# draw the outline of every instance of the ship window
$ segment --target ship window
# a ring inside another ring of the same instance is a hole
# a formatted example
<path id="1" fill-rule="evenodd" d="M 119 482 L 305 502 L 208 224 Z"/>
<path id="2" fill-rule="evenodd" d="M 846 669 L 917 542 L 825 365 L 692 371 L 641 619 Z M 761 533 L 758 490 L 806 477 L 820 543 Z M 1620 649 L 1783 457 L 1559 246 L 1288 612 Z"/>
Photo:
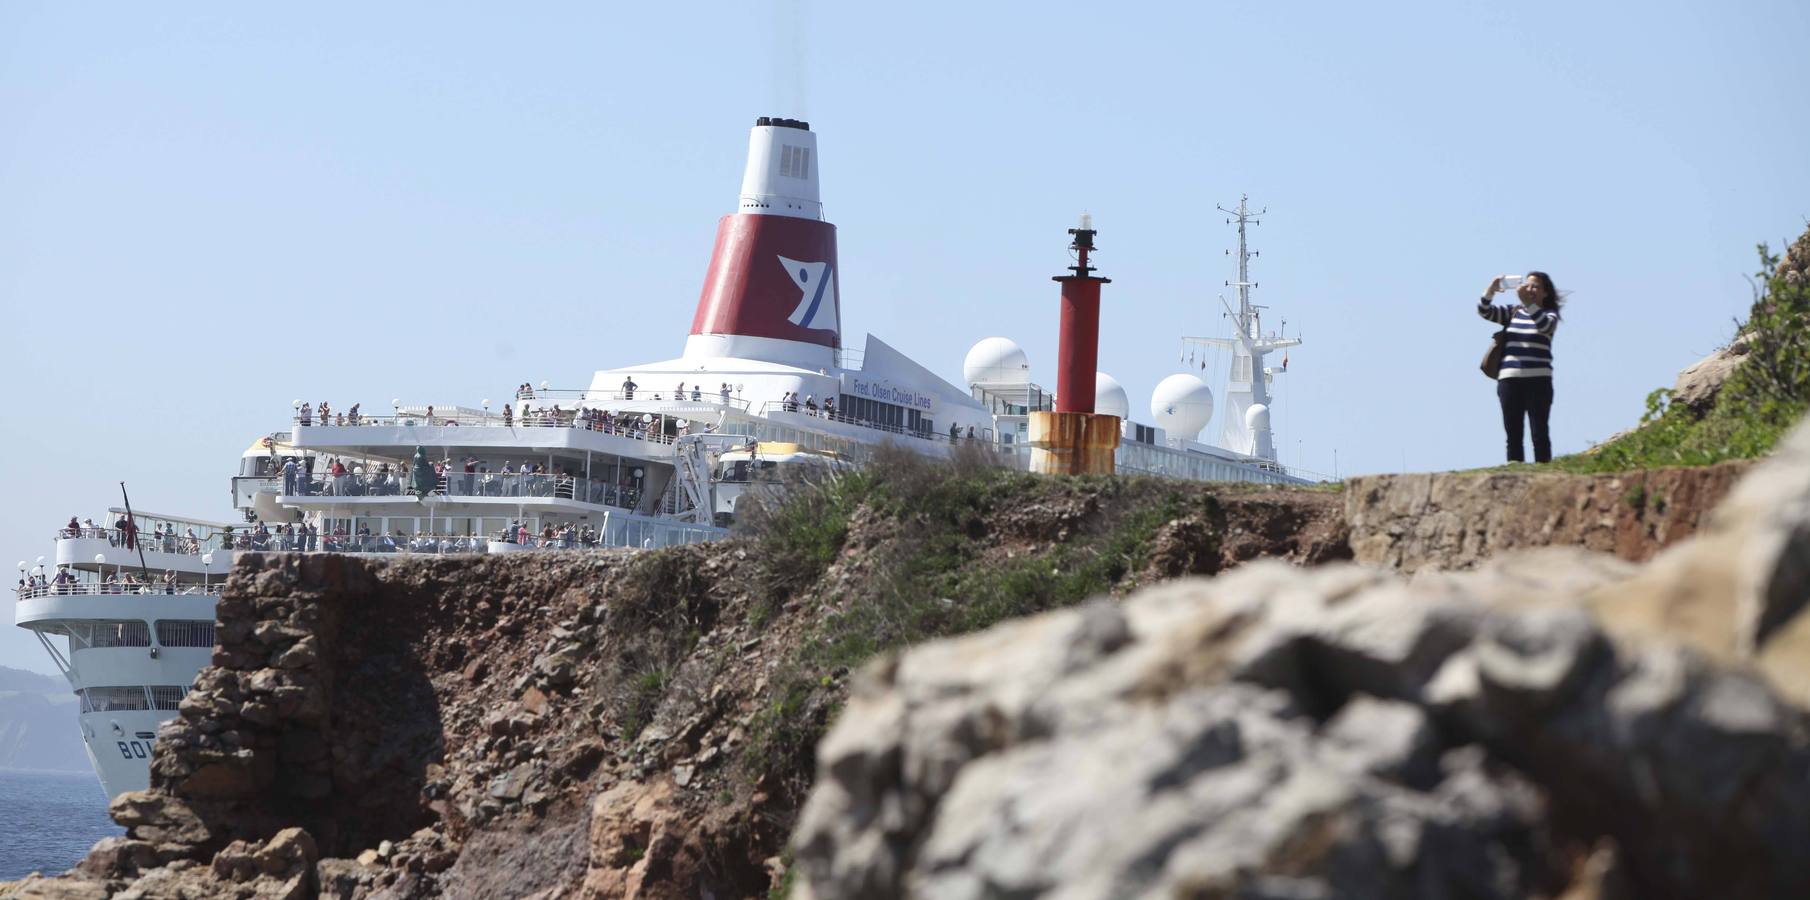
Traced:
<path id="1" fill-rule="evenodd" d="M 159 620 L 156 624 L 158 643 L 166 647 L 202 647 L 211 648 L 215 643 L 214 622 L 209 620 Z"/>
<path id="2" fill-rule="evenodd" d="M 94 712 L 144 710 L 149 708 L 145 691 L 141 686 L 112 686 L 86 688 L 87 704 Z"/>
<path id="3" fill-rule="evenodd" d="M 101 621 L 71 621 L 67 625 L 72 643 L 72 650 L 96 648 L 131 647 L 147 647 L 151 645 L 149 627 L 141 620 Z"/>
<path id="4" fill-rule="evenodd" d="M 187 692 L 187 688 L 179 686 L 170 686 L 161 685 L 150 687 L 152 708 L 162 711 L 176 711 Z"/>

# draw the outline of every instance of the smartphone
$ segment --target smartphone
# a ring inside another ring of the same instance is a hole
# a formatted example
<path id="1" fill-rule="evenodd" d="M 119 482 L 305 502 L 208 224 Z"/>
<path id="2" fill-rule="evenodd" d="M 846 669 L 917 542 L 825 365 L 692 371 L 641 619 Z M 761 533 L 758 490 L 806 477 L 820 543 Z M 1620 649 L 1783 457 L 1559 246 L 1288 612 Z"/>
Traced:
<path id="1" fill-rule="evenodd" d="M 1500 290 L 1504 292 L 1511 292 L 1516 290 L 1525 280 L 1525 276 L 1517 275 L 1503 276 L 1500 280 Z"/>

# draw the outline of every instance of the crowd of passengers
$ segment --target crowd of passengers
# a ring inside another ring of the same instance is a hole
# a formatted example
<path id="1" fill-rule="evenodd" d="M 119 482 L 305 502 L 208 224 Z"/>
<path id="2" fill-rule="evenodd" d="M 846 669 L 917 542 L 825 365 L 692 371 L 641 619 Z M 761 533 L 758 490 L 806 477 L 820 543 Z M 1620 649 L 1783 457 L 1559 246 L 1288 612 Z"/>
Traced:
<path id="1" fill-rule="evenodd" d="M 551 472 L 545 463 L 504 460 L 500 469 L 493 471 L 489 462 L 467 456 L 460 465 L 446 458 L 433 464 L 435 492 L 453 496 L 544 497 L 567 499 L 631 508 L 639 501 L 640 491 L 629 482 L 611 484 L 600 478 L 587 479 L 569 468 Z M 368 474 L 364 465 L 346 466 L 342 459 L 332 458 L 323 472 L 317 468 L 313 457 L 289 458 L 281 466 L 284 496 L 401 496 L 410 486 L 410 465 L 379 463 Z"/>
<path id="2" fill-rule="evenodd" d="M 43 596 L 89 593 L 114 594 L 171 594 L 193 590 L 195 585 L 180 585 L 174 570 L 166 570 L 161 577 L 129 571 L 117 571 L 108 574 L 92 585 L 84 585 L 75 578 L 66 565 L 59 565 L 55 576 L 47 579 L 41 570 L 22 575 L 16 588 L 19 599 Z"/>
<path id="3" fill-rule="evenodd" d="M 419 552 L 432 553 L 484 552 L 487 538 L 472 535 L 461 536 L 418 534 L 412 536 L 399 529 L 389 533 L 375 532 L 366 524 L 349 533 L 343 525 L 324 535 L 314 523 L 286 523 L 273 527 L 259 520 L 255 525 L 236 534 L 229 528 L 226 535 L 227 545 L 237 549 L 251 551 L 371 553 Z M 592 526 L 569 523 L 559 526 L 548 523 L 537 533 L 519 521 L 513 521 L 494 537 L 499 541 L 546 549 L 589 549 L 601 546 L 601 533 Z"/>
<path id="4" fill-rule="evenodd" d="M 305 426 L 312 425 L 317 417 L 321 425 L 336 425 L 341 426 L 362 424 L 363 420 L 359 404 L 355 403 L 348 410 L 336 413 L 332 411 L 327 401 L 321 401 L 316 408 L 315 404 L 303 403 L 297 410 L 297 417 L 300 424 Z"/>
<path id="5" fill-rule="evenodd" d="M 593 549 L 601 545 L 601 532 L 589 525 L 580 526 L 569 522 L 559 526 L 548 523 L 544 524 L 539 532 L 534 531 L 521 522 L 512 522 L 498 536 L 499 541 L 542 549 Z"/>
<path id="6" fill-rule="evenodd" d="M 136 542 L 143 541 L 147 550 L 169 553 L 196 555 L 201 554 L 203 540 L 191 526 L 179 535 L 176 524 L 157 523 L 151 533 L 145 535 L 127 516 L 121 515 L 111 527 L 98 527 L 91 517 L 79 519 L 73 515 L 58 532 L 58 538 L 106 538 L 112 546 L 136 546 Z"/>

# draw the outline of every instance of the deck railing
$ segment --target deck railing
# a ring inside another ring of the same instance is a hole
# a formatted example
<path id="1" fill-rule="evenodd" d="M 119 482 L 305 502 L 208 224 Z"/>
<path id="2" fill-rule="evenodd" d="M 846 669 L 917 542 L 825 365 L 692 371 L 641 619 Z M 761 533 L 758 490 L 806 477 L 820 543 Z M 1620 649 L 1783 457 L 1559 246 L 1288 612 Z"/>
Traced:
<path id="1" fill-rule="evenodd" d="M 227 535 L 223 532 L 210 531 L 205 535 L 198 535 L 192 539 L 186 535 L 158 534 L 141 530 L 137 534 L 137 543 L 141 543 L 147 552 L 158 552 L 188 555 L 201 555 L 217 549 L 226 549 L 223 539 Z M 55 536 L 57 540 L 80 539 L 95 539 L 108 541 L 110 546 L 125 548 L 126 544 L 125 531 L 109 527 L 89 527 L 71 528 L 58 528 Z"/>
<path id="2" fill-rule="evenodd" d="M 100 583 L 84 582 L 57 584 L 53 582 L 15 589 L 20 601 L 52 596 L 181 595 L 219 595 L 222 584 L 198 585 L 179 584 L 172 588 L 159 584 L 146 585 L 140 584 Z"/>
<path id="3" fill-rule="evenodd" d="M 876 422 L 846 414 L 841 411 L 827 412 L 822 409 L 812 410 L 799 401 L 768 401 L 760 407 L 760 415 L 765 417 L 775 413 L 790 413 L 826 421 L 832 421 L 943 444 L 992 443 L 992 429 L 984 429 L 976 432 L 973 438 L 967 437 L 965 429 L 954 434 L 933 429 L 917 429 Z"/>
<path id="4" fill-rule="evenodd" d="M 345 420 L 342 412 L 331 414 L 326 420 L 314 414 L 307 417 L 292 412 L 291 423 L 308 427 L 325 426 L 338 427 L 386 426 L 567 427 L 582 426 L 584 422 L 575 420 L 580 409 L 602 409 L 619 413 L 619 404 L 632 403 L 639 405 L 658 403 L 677 406 L 675 411 L 709 414 L 726 409 L 745 412 L 752 407 L 751 401 L 710 391 L 699 391 L 694 399 L 690 389 L 681 396 L 673 396 L 670 391 L 638 389 L 631 395 L 625 392 L 547 392 L 522 402 L 528 409 L 513 402 L 507 419 L 500 409 L 477 412 L 462 409 L 446 410 L 435 409 L 430 417 L 426 408 L 402 408 L 389 415 L 359 414 L 355 419 Z M 684 418 L 676 414 L 667 414 L 666 418 Z"/>
<path id="5" fill-rule="evenodd" d="M 564 499 L 627 509 L 634 509 L 640 498 L 640 490 L 630 485 L 619 484 L 612 479 L 564 474 L 504 472 L 472 473 L 453 471 L 437 477 L 432 496 L 540 499 Z M 407 477 L 396 471 L 335 476 L 323 475 L 317 468 L 315 476 L 286 497 L 312 496 L 325 497 L 401 497 L 411 495 Z M 243 540 L 237 540 L 233 548 L 244 549 Z M 281 489 L 283 479 L 279 477 L 274 480 Z M 243 538 L 244 532 L 236 532 L 235 539 Z"/>

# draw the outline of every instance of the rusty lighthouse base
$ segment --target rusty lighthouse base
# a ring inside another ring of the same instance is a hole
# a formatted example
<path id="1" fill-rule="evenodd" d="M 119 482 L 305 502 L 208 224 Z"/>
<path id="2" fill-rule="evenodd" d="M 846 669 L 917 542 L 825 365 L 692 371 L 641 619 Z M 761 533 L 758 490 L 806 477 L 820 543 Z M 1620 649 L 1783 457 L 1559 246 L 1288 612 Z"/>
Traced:
<path id="1" fill-rule="evenodd" d="M 1044 474 L 1111 474 L 1115 472 L 1115 454 L 1120 442 L 1120 417 L 1093 413 L 1033 411 L 1029 413 L 1029 442 L 1032 448 L 1030 463 L 1031 471 Z"/>

